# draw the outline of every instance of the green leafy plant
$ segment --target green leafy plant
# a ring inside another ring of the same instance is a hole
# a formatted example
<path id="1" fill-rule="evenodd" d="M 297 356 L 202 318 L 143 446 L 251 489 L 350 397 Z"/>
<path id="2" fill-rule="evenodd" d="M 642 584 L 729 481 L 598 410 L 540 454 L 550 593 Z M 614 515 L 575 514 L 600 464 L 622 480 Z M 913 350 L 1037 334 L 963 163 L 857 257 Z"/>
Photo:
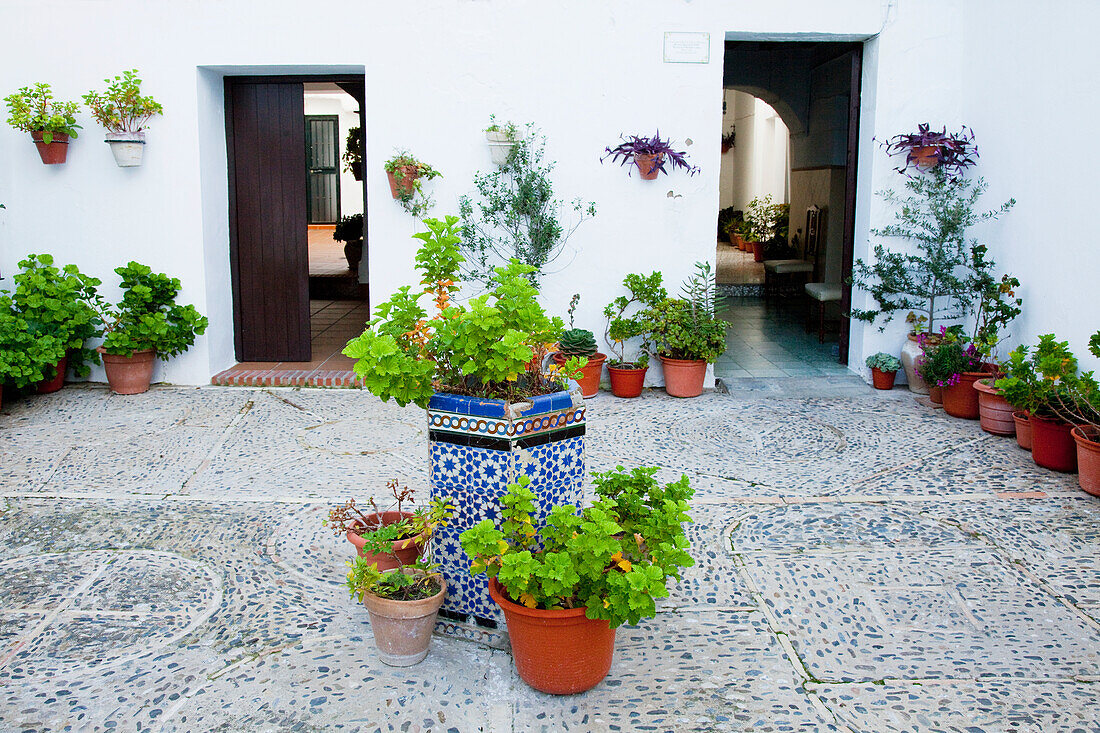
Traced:
<path id="1" fill-rule="evenodd" d="M 154 116 L 163 114 L 163 107 L 151 96 L 142 96 L 141 91 L 142 80 L 137 76 L 138 69 L 124 71 L 120 76 L 104 79 L 107 86 L 103 92 L 91 91 L 83 96 L 83 100 L 88 106 L 97 122 L 111 132 L 137 132 L 143 130 L 148 121 Z"/>
<path id="2" fill-rule="evenodd" d="M 94 306 L 100 301 L 95 288 L 101 284 L 100 280 L 83 274 L 72 264 L 59 268 L 55 266 L 53 256 L 46 254 L 32 254 L 18 263 L 21 270 L 13 276 L 15 291 L 9 294 L 14 307 L 21 317 L 30 336 L 36 339 L 47 337 L 62 342 L 67 353 L 69 365 L 79 377 L 87 376 L 91 372 L 86 362 L 99 363 L 97 351 L 86 346 L 86 341 L 102 334 L 101 319 Z M 53 378 L 55 360 L 47 369 L 46 378 Z"/>
<path id="3" fill-rule="evenodd" d="M 1060 417 L 1060 410 L 1077 402 L 1073 387 L 1077 379 L 1078 361 L 1069 348 L 1068 341 L 1056 341 L 1054 333 L 1039 336 L 1039 342 L 1034 349 L 1024 344 L 1012 351 L 1005 367 L 1005 375 L 995 381 L 994 385 L 1008 402 L 1017 408 L 1041 417 L 1051 419 Z M 1090 345 L 1100 349 L 1100 339 L 1094 337 Z"/>
<path id="4" fill-rule="evenodd" d="M 720 210 L 718 217 L 718 236 L 724 239 L 737 232 L 737 228 L 744 219 L 744 214 L 743 210 L 736 210 L 732 206 Z"/>
<path id="5" fill-rule="evenodd" d="M 53 376 L 53 366 L 66 355 L 66 342 L 53 333 L 33 334 L 30 326 L 9 295 L 3 293 L 0 297 L 0 385 L 6 385 L 19 389 L 28 387 Z"/>
<path id="6" fill-rule="evenodd" d="M 655 478 L 658 468 L 640 467 L 627 474 L 620 465 L 615 471 L 593 474 L 597 499 L 583 511 L 572 505 L 553 506 L 542 528 L 536 528 L 534 496 L 528 477 L 521 477 L 501 499 L 500 527 L 487 518 L 459 535 L 462 548 L 472 559 L 470 572 L 496 578 L 511 599 L 526 606 L 546 610 L 584 607 L 587 618 L 607 620 L 613 628 L 625 623 L 633 624 L 656 613 L 655 599 L 668 596 L 666 584 L 669 577 L 679 577 L 680 568 L 693 565 L 683 528 L 693 493 L 686 476 L 661 488 Z"/>
<path id="7" fill-rule="evenodd" d="M 916 365 L 917 371 L 927 384 L 943 387 L 950 387 L 959 383 L 961 374 L 965 372 L 984 372 L 984 358 L 976 344 L 966 338 L 961 325 L 955 325 L 949 328 L 943 326 L 935 338 L 931 338 L 926 334 L 922 334 L 918 341 L 922 348 L 922 354 L 918 359 Z"/>
<path id="8" fill-rule="evenodd" d="M 755 197 L 750 203 L 748 208 L 744 213 L 744 220 L 751 233 L 751 241 L 768 242 L 779 235 L 786 239 L 789 222 L 789 204 L 772 204 L 772 197 L 769 193 L 763 197 Z"/>
<path id="9" fill-rule="evenodd" d="M 422 278 L 418 292 L 405 285 L 387 300 L 378 305 L 365 333 L 349 342 L 342 353 L 357 360 L 353 368 L 368 390 L 385 401 L 392 398 L 402 405 L 412 402 L 424 408 L 435 390 L 507 401 L 564 389 L 561 373 L 542 373 L 539 361 L 560 335 L 564 325 L 559 317 L 548 317 L 537 300 L 538 293 L 527 277 L 531 268 L 514 260 L 495 271 L 490 292 L 455 306 L 451 297 L 461 289 L 456 280 L 463 257 L 458 250 L 457 217 L 449 216 L 445 220 L 427 219 L 423 222 L 428 231 L 413 235 L 423 242 L 415 257 L 415 266 Z M 435 304 L 432 318 L 419 300 L 429 295 Z M 564 367 L 566 374 L 575 373 L 579 362 L 570 358 Z"/>
<path id="10" fill-rule="evenodd" d="M 344 164 L 344 170 L 352 172 L 355 165 L 362 166 L 364 157 L 365 145 L 365 137 L 362 128 L 359 126 L 349 128 L 345 142 L 345 147 L 342 157 Z"/>
<path id="11" fill-rule="evenodd" d="M 490 132 L 501 133 L 510 140 L 514 141 L 520 139 L 523 133 L 517 125 L 511 121 L 503 123 L 496 122 L 495 114 L 491 114 L 489 120 L 489 124 L 483 131 Z"/>
<path id="12" fill-rule="evenodd" d="M 983 245 L 974 245 L 971 250 L 971 262 L 972 282 L 970 289 L 978 295 L 978 304 L 975 320 L 975 328 L 972 341 L 980 353 L 997 365 L 996 349 L 1002 337 L 1002 332 L 1022 311 L 1022 299 L 1016 295 L 1016 289 L 1020 287 L 1020 281 L 1016 278 L 1004 273 L 999 280 L 993 275 L 994 262 L 987 257 L 987 248 Z"/>
<path id="13" fill-rule="evenodd" d="M 82 127 L 76 123 L 76 114 L 81 110 L 76 102 L 55 101 L 50 85 L 45 83 L 37 83 L 32 86 L 22 88 L 4 98 L 9 110 L 8 124 L 15 129 L 30 132 L 43 132 L 43 143 L 51 143 L 55 134 L 64 134 L 74 139 L 78 137 L 76 130 Z"/>
<path id="14" fill-rule="evenodd" d="M 650 310 L 659 306 L 667 297 L 667 290 L 662 286 L 663 277 L 661 272 L 655 271 L 649 275 L 629 274 L 623 279 L 623 285 L 629 293 L 629 297 L 622 295 L 616 297 L 603 311 L 607 321 L 604 338 L 613 357 L 609 362 L 611 367 L 644 369 L 648 366 L 650 334 L 646 315 Z M 635 338 L 642 338 L 641 351 L 632 363 L 625 360 L 625 342 Z"/>
<path id="15" fill-rule="evenodd" d="M 1062 360 L 1060 368 L 1057 364 L 1051 363 L 1051 375 L 1062 382 L 1062 389 L 1053 391 L 1049 404 L 1053 412 L 1065 421 L 1080 427 L 1086 438 L 1094 442 L 1100 442 L 1100 386 L 1092 370 L 1079 374 L 1071 373 L 1069 360 Z M 1093 356 L 1100 358 L 1100 330 L 1090 337 L 1089 350 Z"/>
<path id="16" fill-rule="evenodd" d="M 902 365 L 898 358 L 884 352 L 879 352 L 865 359 L 865 365 L 869 368 L 876 368 L 883 372 L 895 372 L 901 369 Z"/>
<path id="17" fill-rule="evenodd" d="M 475 173 L 474 180 L 476 194 L 460 198 L 460 213 L 464 221 L 461 247 L 465 258 L 463 269 L 467 277 L 481 282 L 490 287 L 497 266 L 515 259 L 531 268 L 527 276 L 537 287 L 546 266 L 561 256 L 568 240 L 583 221 L 596 215 L 595 204 L 576 198 L 567 204 L 555 197 L 551 179 L 554 163 L 544 163 L 546 140 L 531 123 L 521 128 L 511 125 L 514 145 L 506 163 L 490 173 Z M 563 214 L 569 208 L 577 218 L 571 225 L 562 223 Z"/>
<path id="18" fill-rule="evenodd" d="M 393 176 L 396 183 L 397 202 L 412 216 L 419 218 L 428 212 L 434 204 L 434 199 L 423 190 L 423 183 L 443 175 L 426 163 L 421 162 L 406 151 L 400 150 L 384 164 L 385 171 Z"/>
<path id="19" fill-rule="evenodd" d="M 658 353 L 666 358 L 686 360 L 704 360 L 711 362 L 725 351 L 725 330 L 727 323 L 715 315 L 723 300 L 717 293 L 715 279 L 709 263 L 696 263 L 696 273 L 685 282 L 682 289 L 686 297 L 678 299 L 667 298 L 646 310 L 643 317 L 645 328 L 650 334 Z"/>
<path id="20" fill-rule="evenodd" d="M 559 345 L 561 353 L 566 356 L 589 357 L 595 355 L 598 351 L 593 332 L 586 329 L 574 328 L 574 313 L 580 298 L 580 294 L 573 294 L 568 311 L 570 328 L 562 332 L 559 338 Z"/>
<path id="21" fill-rule="evenodd" d="M 363 214 L 354 214 L 354 215 L 342 217 L 334 228 L 333 239 L 337 241 L 348 242 L 362 240 L 364 235 L 363 226 Z"/>
<path id="22" fill-rule="evenodd" d="M 874 260 L 869 263 L 861 259 L 856 261 L 851 282 L 871 295 L 878 306 L 867 310 L 852 308 L 851 317 L 870 323 L 883 316 L 881 331 L 897 311 L 915 311 L 924 314 L 929 330 L 934 330 L 937 320 L 955 320 L 971 312 L 980 296 L 974 273 L 970 268 L 977 240 L 967 238 L 967 230 L 974 225 L 1000 217 L 1014 207 L 1015 199 L 1010 199 L 997 209 L 980 213 L 975 210 L 978 200 L 988 187 L 983 179 L 951 179 L 942 167 L 934 167 L 930 172 L 910 178 L 905 183 L 909 195 L 902 196 L 891 190 L 878 192 L 886 201 L 896 206 L 895 223 L 872 231 L 876 236 L 901 238 L 912 242 L 913 249 L 905 252 L 890 250 L 881 244 L 874 245 Z"/>
<path id="23" fill-rule="evenodd" d="M 95 305 L 104 324 L 104 340 L 102 347 L 106 353 L 130 357 L 135 351 L 152 349 L 164 361 L 187 350 L 208 326 L 208 318 L 200 315 L 193 305 L 179 305 L 174 302 L 181 288 L 180 280 L 164 274 L 154 274 L 149 266 L 132 261 L 113 271 L 121 277 L 122 300 L 115 306 L 99 301 Z"/>

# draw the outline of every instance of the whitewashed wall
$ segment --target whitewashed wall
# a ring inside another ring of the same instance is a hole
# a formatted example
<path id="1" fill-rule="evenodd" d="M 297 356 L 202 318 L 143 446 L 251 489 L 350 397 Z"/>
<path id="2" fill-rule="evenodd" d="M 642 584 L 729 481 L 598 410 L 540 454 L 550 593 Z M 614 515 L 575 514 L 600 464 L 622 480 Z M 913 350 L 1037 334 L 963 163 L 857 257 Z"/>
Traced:
<path id="1" fill-rule="evenodd" d="M 312 92 L 307 89 L 305 96 L 305 112 L 306 116 L 317 115 L 336 115 L 338 119 L 338 153 L 340 184 L 340 215 L 344 217 L 363 213 L 362 183 L 356 180 L 351 172 L 346 169 L 342 157 L 346 148 L 345 142 L 349 129 L 359 126 L 358 104 L 352 96 L 342 92 Z"/>
<path id="2" fill-rule="evenodd" d="M 1065 317 L 1093 292 L 1098 268 L 1096 250 L 1076 225 L 1079 211 L 1092 209 L 1091 169 L 1078 144 L 1098 111 L 1086 36 L 1100 16 L 1091 2 L 1067 2 L 1037 18 L 1028 2 L 979 2 L 847 0 L 826 4 L 802 0 L 750 5 L 716 1 L 618 0 L 597 5 L 579 0 L 556 3 L 450 0 L 397 3 L 324 2 L 311 6 L 318 16 L 341 18 L 340 37 L 361 39 L 358 43 L 319 44 L 306 37 L 300 2 L 204 0 L 176 3 L 9 0 L 0 7 L 0 92 L 38 80 L 49 81 L 63 98 L 76 98 L 106 77 L 135 66 L 168 113 L 151 125 L 146 165 L 133 171 L 116 168 L 90 116 L 64 167 L 45 167 L 24 134 L 0 128 L 0 255 L 5 274 L 28 251 L 49 251 L 114 285 L 113 266 L 134 258 L 182 278 L 185 298 L 211 317 L 211 328 L 190 353 L 169 363 L 162 376 L 176 383 L 202 383 L 233 362 L 221 77 L 230 73 L 366 73 L 371 294 L 375 301 L 411 280 L 416 223 L 391 200 L 380 162 L 404 146 L 445 173 L 429 185 L 438 200 L 437 214 L 454 212 L 475 171 L 490 166 L 482 131 L 489 115 L 538 123 L 549 137 L 558 193 L 597 201 L 600 215 L 577 230 L 573 263 L 546 280 L 545 305 L 562 314 L 573 291 L 583 294 L 577 322 L 602 332 L 601 310 L 626 272 L 660 269 L 674 286 L 690 273 L 693 261 L 713 258 L 713 224 L 719 201 L 723 37 L 746 40 L 869 40 L 864 90 L 857 253 L 865 252 L 868 227 L 887 218 L 870 191 L 894 179 L 870 138 L 892 134 L 923 121 L 972 124 L 981 137 L 984 172 L 993 185 L 989 201 L 1015 195 L 1021 203 L 1009 219 L 989 231 L 1005 243 L 1002 261 L 1027 281 L 1028 310 L 1019 330 L 1027 335 L 1057 327 L 1080 350 L 1093 323 Z M 657 129 L 683 144 L 703 172 L 690 179 L 680 173 L 648 183 L 597 159 L 621 132 L 647 133 Z M 711 62 L 705 65 L 662 63 L 662 33 L 679 30 L 711 33 Z M 900 327 L 884 335 L 855 328 L 851 359 L 901 343 Z M 103 43 L 121 14 L 134 34 L 125 42 Z M 1019 104 L 1023 93 L 1035 94 L 1036 104 Z M 64 18 L 63 24 L 41 24 L 41 17 Z M 1050 108 L 1066 115 L 1055 128 Z"/>
<path id="3" fill-rule="evenodd" d="M 768 104 L 744 92 L 726 89 L 725 96 L 727 112 L 724 119 L 723 133 L 736 123 L 737 135 L 735 147 L 721 157 L 720 188 L 721 207 L 732 206 L 746 211 L 753 198 L 771 195 L 774 203 L 787 203 L 789 195 L 790 160 L 788 156 L 789 146 L 789 134 L 785 124 Z"/>

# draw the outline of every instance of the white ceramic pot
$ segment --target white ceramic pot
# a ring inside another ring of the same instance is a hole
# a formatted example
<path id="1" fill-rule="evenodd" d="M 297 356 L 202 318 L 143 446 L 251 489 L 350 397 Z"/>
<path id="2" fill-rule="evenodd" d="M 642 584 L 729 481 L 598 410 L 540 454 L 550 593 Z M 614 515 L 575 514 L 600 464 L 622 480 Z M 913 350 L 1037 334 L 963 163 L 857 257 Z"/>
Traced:
<path id="1" fill-rule="evenodd" d="M 145 142 L 145 134 L 143 130 L 136 132 L 107 132 L 104 139 L 111 147 L 112 152 L 119 167 L 136 167 L 142 164 L 143 153 Z"/>
<path id="2" fill-rule="evenodd" d="M 498 165 L 504 165 L 507 161 L 512 149 L 515 144 L 505 133 L 493 131 L 488 131 L 486 134 L 493 164 Z"/>
<path id="3" fill-rule="evenodd" d="M 922 350 L 917 341 L 915 335 L 910 334 L 902 348 L 900 357 L 910 391 L 919 394 L 929 394 L 928 386 L 916 371 L 915 361 L 922 355 Z"/>

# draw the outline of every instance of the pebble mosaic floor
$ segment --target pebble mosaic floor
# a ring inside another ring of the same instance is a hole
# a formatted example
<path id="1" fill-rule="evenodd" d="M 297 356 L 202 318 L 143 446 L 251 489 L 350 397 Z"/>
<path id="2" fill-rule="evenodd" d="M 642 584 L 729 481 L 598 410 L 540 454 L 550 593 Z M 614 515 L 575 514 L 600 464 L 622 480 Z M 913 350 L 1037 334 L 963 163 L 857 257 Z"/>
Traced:
<path id="1" fill-rule="evenodd" d="M 341 580 L 350 547 L 320 524 L 331 503 L 377 491 L 393 476 L 416 488 L 426 486 L 427 446 L 424 412 L 381 403 L 359 390 L 158 387 L 139 397 L 111 396 L 103 388 L 70 386 L 58 393 L 4 404 L 0 425 L 0 731 L 715 731 L 1048 733 L 1100 731 L 1100 505 L 1077 488 L 1075 478 L 1038 469 L 1016 444 L 922 406 L 907 391 L 875 392 L 850 374 L 792 379 L 729 379 L 729 393 L 676 401 L 657 389 L 632 402 L 602 393 L 588 404 L 588 469 L 651 463 L 669 480 L 687 472 L 697 490 L 689 534 L 697 562 L 671 590 L 657 617 L 620 630 L 609 677 L 589 693 L 561 699 L 532 691 L 515 676 L 509 652 L 438 636 L 426 661 L 404 670 L 377 662 L 366 612 L 348 597 Z"/>

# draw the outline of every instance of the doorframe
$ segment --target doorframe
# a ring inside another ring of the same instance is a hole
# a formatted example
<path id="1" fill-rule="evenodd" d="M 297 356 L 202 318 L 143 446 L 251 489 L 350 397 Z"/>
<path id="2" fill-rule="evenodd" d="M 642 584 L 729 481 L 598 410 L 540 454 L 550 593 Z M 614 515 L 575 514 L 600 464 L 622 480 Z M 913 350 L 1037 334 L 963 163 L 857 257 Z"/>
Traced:
<path id="1" fill-rule="evenodd" d="M 340 150 L 340 132 L 339 115 L 310 115 L 305 115 L 307 143 L 312 140 L 309 124 L 310 120 L 332 120 L 335 124 L 336 176 L 335 204 L 335 224 L 339 224 L 341 217 L 341 171 L 342 173 Z M 308 198 L 310 179 L 310 172 L 308 163 L 309 149 L 307 144 L 307 169 L 305 173 L 307 178 L 307 224 L 311 225 L 316 223 L 310 221 L 312 212 Z M 318 222 L 315 224 L 328 224 L 325 222 Z"/>

